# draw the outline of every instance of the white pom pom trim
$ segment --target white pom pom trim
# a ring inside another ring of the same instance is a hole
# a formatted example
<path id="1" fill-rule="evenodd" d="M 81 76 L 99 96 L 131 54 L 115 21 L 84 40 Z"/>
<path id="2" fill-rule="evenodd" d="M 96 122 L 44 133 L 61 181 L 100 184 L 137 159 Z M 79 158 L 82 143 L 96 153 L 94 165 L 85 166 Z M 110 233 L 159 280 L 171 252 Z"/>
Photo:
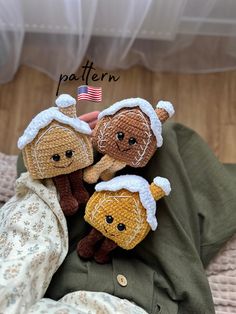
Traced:
<path id="1" fill-rule="evenodd" d="M 155 185 L 159 187 L 164 191 L 165 195 L 169 195 L 171 191 L 171 186 L 169 180 L 163 177 L 155 177 L 153 181 Z"/>
<path id="2" fill-rule="evenodd" d="M 161 100 L 162 101 L 159 101 L 156 107 L 156 108 L 163 109 L 168 112 L 169 117 L 172 117 L 174 115 L 175 111 L 173 106 L 169 101 L 165 101 Z"/>
<path id="3" fill-rule="evenodd" d="M 58 107 L 64 108 L 74 105 L 76 105 L 76 99 L 71 96 L 68 94 L 62 94 L 56 99 L 55 103 L 57 106 Z"/>

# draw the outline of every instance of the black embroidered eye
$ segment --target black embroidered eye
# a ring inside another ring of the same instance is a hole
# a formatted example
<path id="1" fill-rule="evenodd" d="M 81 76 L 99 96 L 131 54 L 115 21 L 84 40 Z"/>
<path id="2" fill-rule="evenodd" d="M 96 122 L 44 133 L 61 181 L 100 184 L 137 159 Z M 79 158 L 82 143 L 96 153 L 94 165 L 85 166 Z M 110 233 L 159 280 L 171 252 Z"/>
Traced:
<path id="1" fill-rule="evenodd" d="M 58 162 L 60 159 L 60 155 L 58 154 L 54 154 L 52 157 L 53 161 L 54 161 Z"/>
<path id="2" fill-rule="evenodd" d="M 68 158 L 71 158 L 73 155 L 73 151 L 72 150 L 68 150 L 65 152 L 65 156 Z"/>
<path id="3" fill-rule="evenodd" d="M 132 137 L 128 139 L 130 140 L 128 141 L 129 145 L 133 145 L 137 142 L 135 138 Z"/>
<path id="4" fill-rule="evenodd" d="M 126 229 L 126 227 L 123 223 L 119 223 L 117 226 L 117 229 L 120 231 L 122 231 Z"/>
<path id="5" fill-rule="evenodd" d="M 116 134 L 116 138 L 121 141 L 124 139 L 124 133 L 123 132 L 119 132 Z"/>
<path id="6" fill-rule="evenodd" d="M 113 217 L 109 215 L 107 216 L 106 217 L 106 221 L 109 225 L 110 224 L 113 222 Z"/>

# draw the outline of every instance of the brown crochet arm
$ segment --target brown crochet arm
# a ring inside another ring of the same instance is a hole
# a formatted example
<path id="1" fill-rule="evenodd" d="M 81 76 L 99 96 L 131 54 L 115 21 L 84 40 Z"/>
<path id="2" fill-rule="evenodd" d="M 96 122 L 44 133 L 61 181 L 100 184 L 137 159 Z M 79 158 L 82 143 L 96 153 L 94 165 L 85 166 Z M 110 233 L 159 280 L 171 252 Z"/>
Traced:
<path id="1" fill-rule="evenodd" d="M 68 175 L 61 175 L 53 178 L 53 181 L 59 194 L 60 200 L 59 200 L 61 207 L 63 211 L 66 216 L 72 215 L 77 211 L 78 207 L 78 203 L 76 199 L 73 196 L 71 192 L 70 183 Z"/>
<path id="2" fill-rule="evenodd" d="M 108 169 L 113 165 L 116 160 L 108 155 L 104 155 L 99 162 L 96 163 L 96 164 L 89 167 L 84 170 L 84 181 L 91 184 L 92 183 L 96 183 L 98 180 L 102 172 L 103 172 Z"/>
<path id="3" fill-rule="evenodd" d="M 94 228 L 93 228 L 88 235 L 78 242 L 77 247 L 77 253 L 81 258 L 88 259 L 92 258 L 94 256 L 97 242 L 104 238 L 103 234 Z"/>
<path id="4" fill-rule="evenodd" d="M 113 241 L 111 239 L 105 238 L 101 246 L 97 251 L 94 256 L 94 258 L 97 263 L 104 264 L 110 261 L 110 252 L 114 250 L 117 246 L 117 244 Z"/>
<path id="5" fill-rule="evenodd" d="M 110 168 L 109 168 L 101 173 L 100 177 L 103 181 L 107 181 L 113 178 L 116 172 L 124 168 L 125 166 L 126 168 L 126 163 L 125 163 L 121 161 L 115 160 L 115 161 Z"/>
<path id="6" fill-rule="evenodd" d="M 76 199 L 78 203 L 79 204 L 86 204 L 89 198 L 89 194 L 85 188 L 83 184 L 83 172 L 82 170 L 78 170 L 69 174 L 69 178 L 71 189 L 71 191 L 73 195 Z"/>

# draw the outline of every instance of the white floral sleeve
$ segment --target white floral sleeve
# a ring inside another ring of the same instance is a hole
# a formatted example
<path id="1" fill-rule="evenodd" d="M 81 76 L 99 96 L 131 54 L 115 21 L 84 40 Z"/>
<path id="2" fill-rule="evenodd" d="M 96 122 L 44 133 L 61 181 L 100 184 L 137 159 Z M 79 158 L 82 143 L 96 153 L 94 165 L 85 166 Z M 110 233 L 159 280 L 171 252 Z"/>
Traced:
<path id="1" fill-rule="evenodd" d="M 44 186 L 40 181 L 32 180 L 28 174 L 24 174 L 17 182 L 16 189 L 16 195 L 0 209 L 0 314 L 21 313 L 27 313 L 28 309 L 38 300 L 43 296 L 48 286 L 53 275 L 64 259 L 68 250 L 68 237 L 66 221 L 59 205 L 55 188 L 51 180 L 47 180 Z"/>

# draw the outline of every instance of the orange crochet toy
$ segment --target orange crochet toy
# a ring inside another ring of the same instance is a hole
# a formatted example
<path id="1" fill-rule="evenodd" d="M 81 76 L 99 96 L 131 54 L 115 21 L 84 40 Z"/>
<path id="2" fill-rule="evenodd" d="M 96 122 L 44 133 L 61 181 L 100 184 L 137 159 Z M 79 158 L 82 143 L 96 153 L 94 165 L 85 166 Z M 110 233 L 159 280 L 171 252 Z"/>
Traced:
<path id="1" fill-rule="evenodd" d="M 98 163 L 87 168 L 84 173 L 84 180 L 89 183 L 94 183 L 98 181 L 99 177 L 104 181 L 111 179 L 116 171 L 120 170 L 127 165 L 134 167 L 144 167 L 153 155 L 157 148 L 162 145 L 162 124 L 170 117 L 174 114 L 174 109 L 171 103 L 167 101 L 159 101 L 155 110 L 148 101 L 140 98 L 130 98 L 118 102 L 101 112 L 98 117 L 99 121 L 93 133 L 93 144 L 98 151 L 105 154 Z"/>
<path id="2" fill-rule="evenodd" d="M 151 185 L 143 178 L 135 175 L 124 175 L 116 177 L 109 181 L 100 183 L 95 186 L 96 192 L 92 195 L 87 204 L 85 212 L 85 220 L 94 227 L 89 234 L 78 243 L 77 250 L 80 257 L 87 259 L 93 257 L 98 263 L 104 263 L 109 261 L 109 253 L 118 246 L 124 249 L 129 250 L 133 248 L 145 238 L 149 231 L 157 229 L 156 208 L 156 201 L 165 195 L 169 194 L 171 190 L 170 184 L 167 179 L 160 177 L 156 177 Z M 103 239 L 99 248 L 97 248 L 97 243 Z"/>
<path id="3" fill-rule="evenodd" d="M 63 210 L 66 215 L 73 215 L 77 210 L 80 203 L 87 203 L 89 196 L 83 185 L 82 176 L 82 169 L 93 163 L 93 152 L 90 138 L 91 130 L 89 126 L 86 122 L 80 120 L 76 115 L 76 100 L 68 94 L 62 94 L 56 100 L 57 107 L 52 107 L 39 113 L 30 123 L 18 141 L 18 148 L 23 150 L 23 156 L 25 165 L 33 179 L 38 179 L 53 178 L 54 183 L 60 196 L 60 203 Z"/>

